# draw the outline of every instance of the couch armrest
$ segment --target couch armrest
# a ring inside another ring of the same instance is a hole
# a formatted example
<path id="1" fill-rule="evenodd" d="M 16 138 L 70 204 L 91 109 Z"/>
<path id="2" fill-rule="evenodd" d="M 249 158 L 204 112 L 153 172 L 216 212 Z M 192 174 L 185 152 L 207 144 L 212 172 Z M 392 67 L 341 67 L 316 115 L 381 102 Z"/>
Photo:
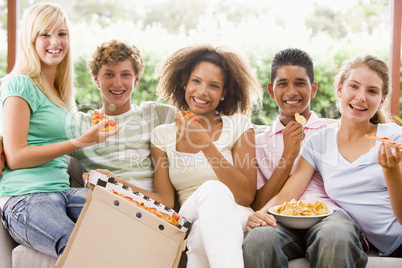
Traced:
<path id="1" fill-rule="evenodd" d="M 12 266 L 12 251 L 18 244 L 11 237 L 6 229 L 3 225 L 4 224 L 0 223 L 0 261 L 0 268 L 11 268 Z"/>

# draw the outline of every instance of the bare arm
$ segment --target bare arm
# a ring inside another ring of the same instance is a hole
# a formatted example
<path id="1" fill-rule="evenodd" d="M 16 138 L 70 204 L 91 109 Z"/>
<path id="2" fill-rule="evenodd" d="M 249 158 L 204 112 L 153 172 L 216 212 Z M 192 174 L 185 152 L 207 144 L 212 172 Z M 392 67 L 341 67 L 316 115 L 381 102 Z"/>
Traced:
<path id="1" fill-rule="evenodd" d="M 291 175 L 279 193 L 273 198 L 260 210 L 249 216 L 246 228 L 248 230 L 269 224 L 275 227 L 276 226 L 276 222 L 272 215 L 268 214 L 268 209 L 276 205 L 280 205 L 293 199 L 299 199 L 307 187 L 314 173 L 314 169 L 305 159 L 300 156 L 300 159 L 296 167 L 295 173 Z"/>
<path id="2" fill-rule="evenodd" d="M 253 129 L 249 129 L 242 134 L 236 142 L 232 150 L 234 165 L 229 162 L 216 147 L 206 130 L 199 124 L 193 121 L 176 115 L 175 120 L 178 127 L 178 139 L 186 139 L 188 143 L 196 148 L 200 148 L 219 180 L 223 183 L 230 189 L 234 196 L 236 203 L 245 206 L 249 206 L 255 197 L 256 185 L 256 175 L 257 173 L 255 159 L 255 134 Z"/>
<path id="3" fill-rule="evenodd" d="M 71 152 L 77 149 L 105 141 L 107 137 L 116 134 L 120 129 L 108 132 L 99 132 L 99 127 L 103 126 L 105 122 L 102 122 L 96 126 L 92 127 L 79 138 L 47 145 L 35 146 L 28 146 L 27 142 L 30 120 L 30 108 L 27 102 L 23 99 L 19 97 L 8 97 L 4 103 L 3 131 L 4 147 L 4 151 L 8 166 L 11 170 L 34 167 L 48 162 L 56 158 Z"/>
<path id="4" fill-rule="evenodd" d="M 170 181 L 169 170 L 169 161 L 166 152 L 161 150 L 156 147 L 151 143 L 151 155 L 152 161 L 154 168 L 154 198 L 169 207 L 174 208 L 174 188 Z M 152 196 L 149 197 L 153 198 Z"/>
<path id="5" fill-rule="evenodd" d="M 232 153 L 234 161 L 234 166 L 227 161 L 212 142 L 207 148 L 203 149 L 204 154 L 220 181 L 229 187 L 234 196 L 236 203 L 245 206 L 249 206 L 254 198 L 256 190 L 256 173 L 257 175 L 255 159 L 255 135 L 253 130 L 249 129 L 241 135 L 241 136 L 234 145 Z"/>
<path id="6" fill-rule="evenodd" d="M 400 144 L 396 144 L 394 154 L 392 151 L 390 143 L 387 141 L 381 144 L 378 155 L 377 161 L 382 167 L 383 172 L 387 186 L 390 197 L 391 204 L 394 212 L 400 224 L 402 224 L 402 195 L 399 193 L 402 188 L 402 172 L 401 151 L 399 145 Z"/>
<path id="7" fill-rule="evenodd" d="M 299 154 L 301 146 L 301 142 L 303 139 L 303 126 L 299 123 L 293 121 L 288 124 L 283 132 L 284 151 L 282 155 L 281 160 L 276 167 L 270 178 L 268 179 L 266 184 L 257 191 L 256 196 L 251 206 L 255 211 L 260 209 L 281 190 L 283 186 L 286 182 L 289 176 L 293 166 L 295 160 Z"/>

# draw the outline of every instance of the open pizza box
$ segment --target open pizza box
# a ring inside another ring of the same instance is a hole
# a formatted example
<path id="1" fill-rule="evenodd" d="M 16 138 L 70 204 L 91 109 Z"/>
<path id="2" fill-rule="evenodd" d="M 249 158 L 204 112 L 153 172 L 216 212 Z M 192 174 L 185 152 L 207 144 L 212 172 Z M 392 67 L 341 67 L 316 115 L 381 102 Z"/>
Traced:
<path id="1" fill-rule="evenodd" d="M 138 206 L 107 189 L 111 184 L 107 182 L 108 186 L 104 187 L 97 185 L 92 192 L 91 189 L 86 198 L 86 202 L 64 252 L 59 258 L 56 264 L 57 268 L 70 268 L 84 267 L 88 268 L 117 267 L 177 267 L 182 253 L 186 246 L 186 234 L 190 223 L 184 219 L 177 227 L 150 212 Z"/>

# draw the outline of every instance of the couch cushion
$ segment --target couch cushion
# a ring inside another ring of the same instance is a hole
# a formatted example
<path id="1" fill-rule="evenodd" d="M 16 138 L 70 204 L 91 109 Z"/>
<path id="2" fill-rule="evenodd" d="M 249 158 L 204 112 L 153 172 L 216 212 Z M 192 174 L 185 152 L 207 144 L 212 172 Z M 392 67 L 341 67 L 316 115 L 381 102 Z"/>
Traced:
<path id="1" fill-rule="evenodd" d="M 11 263 L 12 259 L 11 256 L 11 252 L 14 247 L 18 245 L 11 237 L 6 229 L 0 221 L 0 267 L 3 268 L 12 268 Z M 0 216 L 1 214 L 1 209 L 0 211 Z"/>
<path id="2" fill-rule="evenodd" d="M 55 267 L 56 262 L 57 258 L 44 254 L 35 250 L 22 245 L 18 245 L 13 251 L 12 258 L 13 264 L 13 268 L 46 268 Z M 371 251 L 369 254 L 369 259 L 368 263 L 366 267 L 369 268 L 383 267 L 392 268 L 398 268 L 402 267 L 402 258 L 381 257 L 377 257 L 378 253 Z M 292 260 L 289 263 L 289 268 L 308 268 L 310 267 L 307 259 L 303 258 Z"/>
<path id="3" fill-rule="evenodd" d="M 20 245 L 13 249 L 12 254 L 12 258 L 13 268 L 54 268 L 57 260 L 57 258 L 42 253 L 26 246 Z"/>

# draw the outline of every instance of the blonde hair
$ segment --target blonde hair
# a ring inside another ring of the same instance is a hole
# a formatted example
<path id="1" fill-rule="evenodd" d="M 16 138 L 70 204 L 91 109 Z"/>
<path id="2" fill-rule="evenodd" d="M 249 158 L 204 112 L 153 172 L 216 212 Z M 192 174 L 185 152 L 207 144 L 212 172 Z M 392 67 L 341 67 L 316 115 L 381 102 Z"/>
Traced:
<path id="1" fill-rule="evenodd" d="M 6 80 L 13 75 L 18 74 L 28 75 L 30 78 L 49 100 L 60 107 L 71 108 L 74 106 L 73 86 L 73 68 L 70 49 L 70 44 L 68 47 L 67 52 L 63 60 L 58 64 L 55 81 L 55 86 L 58 90 L 60 97 L 54 93 L 49 85 L 47 80 L 43 73 L 41 66 L 41 62 L 35 48 L 35 42 L 40 32 L 45 30 L 52 25 L 51 33 L 58 25 L 64 22 L 67 30 L 68 37 L 70 40 L 69 29 L 69 23 L 68 18 L 62 9 L 58 5 L 51 3 L 39 3 L 31 7 L 25 14 L 21 25 L 17 55 L 15 64 L 10 74 L 5 77 Z M 2 86 L 6 85 L 3 81 Z"/>
<path id="2" fill-rule="evenodd" d="M 238 112 L 248 115 L 250 115 L 254 104 L 261 105 L 263 91 L 247 60 L 237 53 L 226 47 L 216 47 L 206 44 L 185 47 L 175 52 L 165 60 L 159 63 L 156 68 L 156 72 L 160 77 L 157 87 L 156 92 L 159 97 L 168 101 L 173 105 L 181 109 L 188 110 L 188 105 L 185 99 L 185 94 L 184 87 L 186 86 L 191 74 L 197 65 L 202 62 L 210 62 L 220 67 L 224 75 L 224 85 L 225 99 L 221 101 L 216 109 L 217 112 L 227 115 L 231 115 Z"/>
<path id="3" fill-rule="evenodd" d="M 348 76 L 350 75 L 351 70 L 363 66 L 369 67 L 368 68 L 373 71 L 376 72 L 383 82 L 382 95 L 386 97 L 382 108 L 378 110 L 375 114 L 369 121 L 374 124 L 385 123 L 393 122 L 389 110 L 389 98 L 391 90 L 390 82 L 389 69 L 386 63 L 377 57 L 372 55 L 360 55 L 343 62 L 334 80 L 334 86 L 337 91 L 338 86 L 343 84 Z M 338 103 L 338 108 L 340 109 L 339 101 Z"/>

